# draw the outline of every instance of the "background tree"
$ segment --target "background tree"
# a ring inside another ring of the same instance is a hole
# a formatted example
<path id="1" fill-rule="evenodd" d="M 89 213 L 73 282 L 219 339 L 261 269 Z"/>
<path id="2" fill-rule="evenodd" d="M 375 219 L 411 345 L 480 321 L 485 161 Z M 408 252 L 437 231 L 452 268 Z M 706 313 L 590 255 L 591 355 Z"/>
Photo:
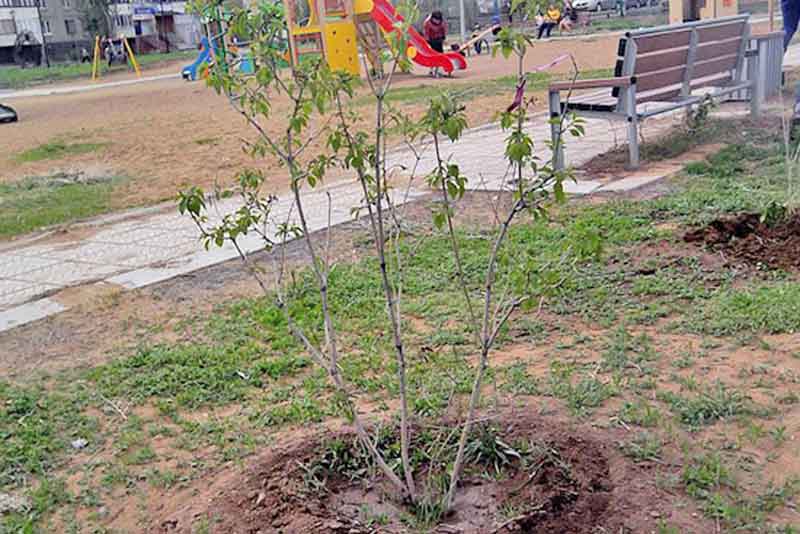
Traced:
<path id="1" fill-rule="evenodd" d="M 113 4 L 112 0 L 81 0 L 79 7 L 85 27 L 90 34 L 104 36 L 112 35 L 115 29 L 113 19 L 116 13 Z"/>

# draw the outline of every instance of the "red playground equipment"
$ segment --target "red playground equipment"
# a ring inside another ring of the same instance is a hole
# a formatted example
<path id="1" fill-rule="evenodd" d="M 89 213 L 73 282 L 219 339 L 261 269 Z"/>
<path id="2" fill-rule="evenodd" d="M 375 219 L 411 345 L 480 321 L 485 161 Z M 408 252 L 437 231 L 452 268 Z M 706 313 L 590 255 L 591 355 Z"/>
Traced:
<path id="1" fill-rule="evenodd" d="M 359 43 L 374 70 L 380 69 L 378 52 L 386 35 L 400 30 L 395 24 L 404 20 L 388 0 L 284 0 L 289 31 L 290 56 L 296 63 L 303 54 L 322 54 L 332 70 L 344 70 L 355 75 L 360 75 Z M 408 28 L 406 55 L 414 62 L 429 69 L 438 68 L 448 74 L 468 67 L 464 56 L 458 52 L 439 53 L 432 49 L 426 40 L 413 28 Z"/>

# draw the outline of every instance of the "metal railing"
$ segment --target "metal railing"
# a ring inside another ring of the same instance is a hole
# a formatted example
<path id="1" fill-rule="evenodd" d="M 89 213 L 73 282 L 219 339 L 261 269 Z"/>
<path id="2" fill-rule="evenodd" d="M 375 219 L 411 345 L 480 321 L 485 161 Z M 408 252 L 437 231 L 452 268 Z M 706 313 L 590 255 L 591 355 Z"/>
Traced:
<path id="1" fill-rule="evenodd" d="M 755 80 L 758 85 L 757 92 L 762 103 L 779 94 L 782 88 L 782 76 L 784 51 L 783 46 L 783 31 L 777 31 L 764 34 L 752 35 L 749 40 L 748 50 L 756 51 L 758 61 L 752 61 L 746 57 L 744 68 L 748 80 Z M 732 95 L 733 100 L 747 100 L 749 96 L 749 90 Z"/>

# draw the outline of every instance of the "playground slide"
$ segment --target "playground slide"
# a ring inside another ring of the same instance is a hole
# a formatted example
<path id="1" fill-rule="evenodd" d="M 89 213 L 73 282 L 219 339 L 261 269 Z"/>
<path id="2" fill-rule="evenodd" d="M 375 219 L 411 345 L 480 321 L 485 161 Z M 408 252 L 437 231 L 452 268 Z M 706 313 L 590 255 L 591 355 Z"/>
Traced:
<path id="1" fill-rule="evenodd" d="M 454 69 L 465 70 L 467 66 L 465 58 L 459 53 L 453 52 L 440 53 L 433 50 L 425 39 L 413 27 L 408 30 L 409 56 L 415 63 L 428 68 L 440 67 L 449 75 Z M 395 23 L 404 19 L 396 11 L 389 0 L 373 0 L 373 8 L 371 16 L 385 32 L 396 31 Z"/>
<path id="2" fill-rule="evenodd" d="M 182 69 L 181 74 L 184 79 L 193 81 L 197 79 L 197 71 L 201 64 L 210 64 L 212 60 L 211 49 L 208 39 L 206 37 L 202 37 L 201 42 L 201 49 L 198 58 L 192 63 Z"/>
<path id="3" fill-rule="evenodd" d="M 7 123 L 16 122 L 18 119 L 17 113 L 10 107 L 0 104 L 0 124 Z"/>

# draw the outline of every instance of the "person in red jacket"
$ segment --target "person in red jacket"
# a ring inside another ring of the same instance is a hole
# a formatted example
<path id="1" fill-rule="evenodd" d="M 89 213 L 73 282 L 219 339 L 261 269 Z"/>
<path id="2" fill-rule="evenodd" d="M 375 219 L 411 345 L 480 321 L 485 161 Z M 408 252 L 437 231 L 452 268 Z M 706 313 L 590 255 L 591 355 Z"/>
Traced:
<path id="1" fill-rule="evenodd" d="M 440 53 L 444 53 L 444 43 L 447 33 L 447 24 L 441 11 L 436 10 L 429 15 L 424 22 L 423 28 L 424 36 L 427 41 L 433 50 Z M 439 69 L 436 68 L 430 71 L 431 76 L 439 76 Z"/>

